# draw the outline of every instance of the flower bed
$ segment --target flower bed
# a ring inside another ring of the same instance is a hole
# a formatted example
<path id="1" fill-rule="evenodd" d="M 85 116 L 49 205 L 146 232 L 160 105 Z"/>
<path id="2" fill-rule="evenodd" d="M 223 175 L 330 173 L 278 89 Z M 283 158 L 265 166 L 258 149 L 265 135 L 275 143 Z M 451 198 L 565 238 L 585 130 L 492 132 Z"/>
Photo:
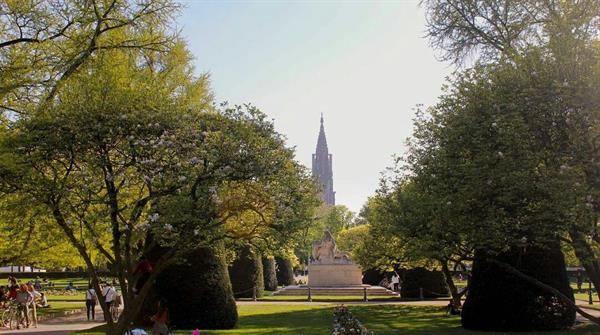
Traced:
<path id="1" fill-rule="evenodd" d="M 332 335 L 345 335 L 349 334 L 356 335 L 373 335 L 374 333 L 368 331 L 366 327 L 363 326 L 357 318 L 352 315 L 348 308 L 342 305 L 333 309 L 333 324 Z"/>

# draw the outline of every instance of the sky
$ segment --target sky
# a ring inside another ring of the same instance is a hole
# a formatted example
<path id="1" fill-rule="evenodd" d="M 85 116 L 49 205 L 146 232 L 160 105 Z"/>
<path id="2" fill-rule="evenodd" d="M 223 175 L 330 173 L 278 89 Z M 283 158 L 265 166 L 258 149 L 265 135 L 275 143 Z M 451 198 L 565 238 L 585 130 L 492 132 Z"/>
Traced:
<path id="1" fill-rule="evenodd" d="M 195 58 L 196 72 L 209 74 L 217 102 L 227 101 L 231 104 L 252 103 L 272 118 L 278 131 L 286 136 L 288 146 L 296 147 L 296 159 L 310 169 L 312 154 L 316 148 L 320 116 L 323 112 L 329 149 L 333 156 L 333 173 L 336 203 L 345 205 L 357 213 L 370 195 L 375 194 L 382 171 L 394 164 L 392 156 L 404 154 L 406 140 L 411 134 L 415 105 L 430 106 L 436 102 L 446 77 L 452 73 L 453 67 L 436 59 L 437 52 L 429 47 L 425 34 L 425 15 L 417 0 L 377 1 L 205 1 L 180 0 L 185 6 L 177 22 Z"/>

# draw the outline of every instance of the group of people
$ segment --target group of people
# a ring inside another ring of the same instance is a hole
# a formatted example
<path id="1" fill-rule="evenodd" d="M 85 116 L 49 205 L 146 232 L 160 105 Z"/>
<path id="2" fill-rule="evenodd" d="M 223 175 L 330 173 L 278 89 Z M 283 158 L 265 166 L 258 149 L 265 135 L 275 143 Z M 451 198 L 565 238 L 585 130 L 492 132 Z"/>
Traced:
<path id="1" fill-rule="evenodd" d="M 395 292 L 400 292 L 401 284 L 401 279 L 397 272 L 394 271 L 391 277 L 385 276 L 384 277 L 379 284 L 380 286 L 389 288 L 391 290 Z"/>
<path id="2" fill-rule="evenodd" d="M 102 298 L 110 310 L 112 306 L 118 308 L 120 304 L 120 300 L 114 282 L 100 282 L 101 294 Z M 85 294 L 87 317 L 88 321 L 95 320 L 95 308 L 99 301 L 99 298 L 96 291 L 90 283 L 87 290 Z"/>
<path id="3" fill-rule="evenodd" d="M 27 329 L 32 321 L 37 325 L 37 308 L 45 308 L 50 307 L 45 294 L 38 291 L 41 287 L 38 283 L 31 282 L 25 283 L 19 283 L 15 277 L 9 275 L 8 280 L 8 285 L 5 287 L 0 287 L 0 307 L 5 308 L 11 303 L 15 303 L 18 311 L 17 329 L 24 325 Z M 33 320 L 29 319 L 30 310 L 33 310 Z"/>

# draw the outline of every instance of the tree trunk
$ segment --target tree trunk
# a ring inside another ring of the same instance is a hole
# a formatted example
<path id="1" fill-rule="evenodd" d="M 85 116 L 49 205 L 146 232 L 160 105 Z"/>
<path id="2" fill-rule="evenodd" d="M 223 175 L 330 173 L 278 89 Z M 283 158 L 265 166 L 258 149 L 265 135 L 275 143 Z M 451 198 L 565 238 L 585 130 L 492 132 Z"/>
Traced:
<path id="1" fill-rule="evenodd" d="M 454 306 L 459 307 L 462 305 L 461 301 L 462 295 L 465 293 L 459 293 L 457 288 L 453 280 L 452 275 L 449 269 L 447 260 L 440 260 L 443 275 L 444 273 L 445 281 L 451 294 L 452 299 Z"/>
<path id="2" fill-rule="evenodd" d="M 569 233 L 571 240 L 571 244 L 575 252 L 576 256 L 586 271 L 586 274 L 596 290 L 596 294 L 600 299 L 600 263 L 595 256 L 594 251 L 585 239 L 584 235 L 575 229 L 571 229 Z"/>

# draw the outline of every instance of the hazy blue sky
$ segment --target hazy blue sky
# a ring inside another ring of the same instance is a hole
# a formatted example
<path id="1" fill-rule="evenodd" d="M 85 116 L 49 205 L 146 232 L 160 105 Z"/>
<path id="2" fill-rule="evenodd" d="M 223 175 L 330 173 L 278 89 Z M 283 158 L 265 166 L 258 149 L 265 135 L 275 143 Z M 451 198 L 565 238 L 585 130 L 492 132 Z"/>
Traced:
<path id="1" fill-rule="evenodd" d="M 250 102 L 272 117 L 278 130 L 287 136 L 288 144 L 296 147 L 298 160 L 310 167 L 312 153 L 316 147 L 320 113 L 324 114 L 328 145 L 333 157 L 334 183 L 337 202 L 357 211 L 377 187 L 380 173 L 392 163 L 392 154 L 403 154 L 404 144 L 412 129 L 413 108 L 417 104 L 430 105 L 436 101 L 445 77 L 453 71 L 449 65 L 437 61 L 424 36 L 424 15 L 416 0 L 378 1 L 187 1 L 179 23 L 194 55 L 198 72 L 209 72 L 217 99 L 235 104 Z"/>

